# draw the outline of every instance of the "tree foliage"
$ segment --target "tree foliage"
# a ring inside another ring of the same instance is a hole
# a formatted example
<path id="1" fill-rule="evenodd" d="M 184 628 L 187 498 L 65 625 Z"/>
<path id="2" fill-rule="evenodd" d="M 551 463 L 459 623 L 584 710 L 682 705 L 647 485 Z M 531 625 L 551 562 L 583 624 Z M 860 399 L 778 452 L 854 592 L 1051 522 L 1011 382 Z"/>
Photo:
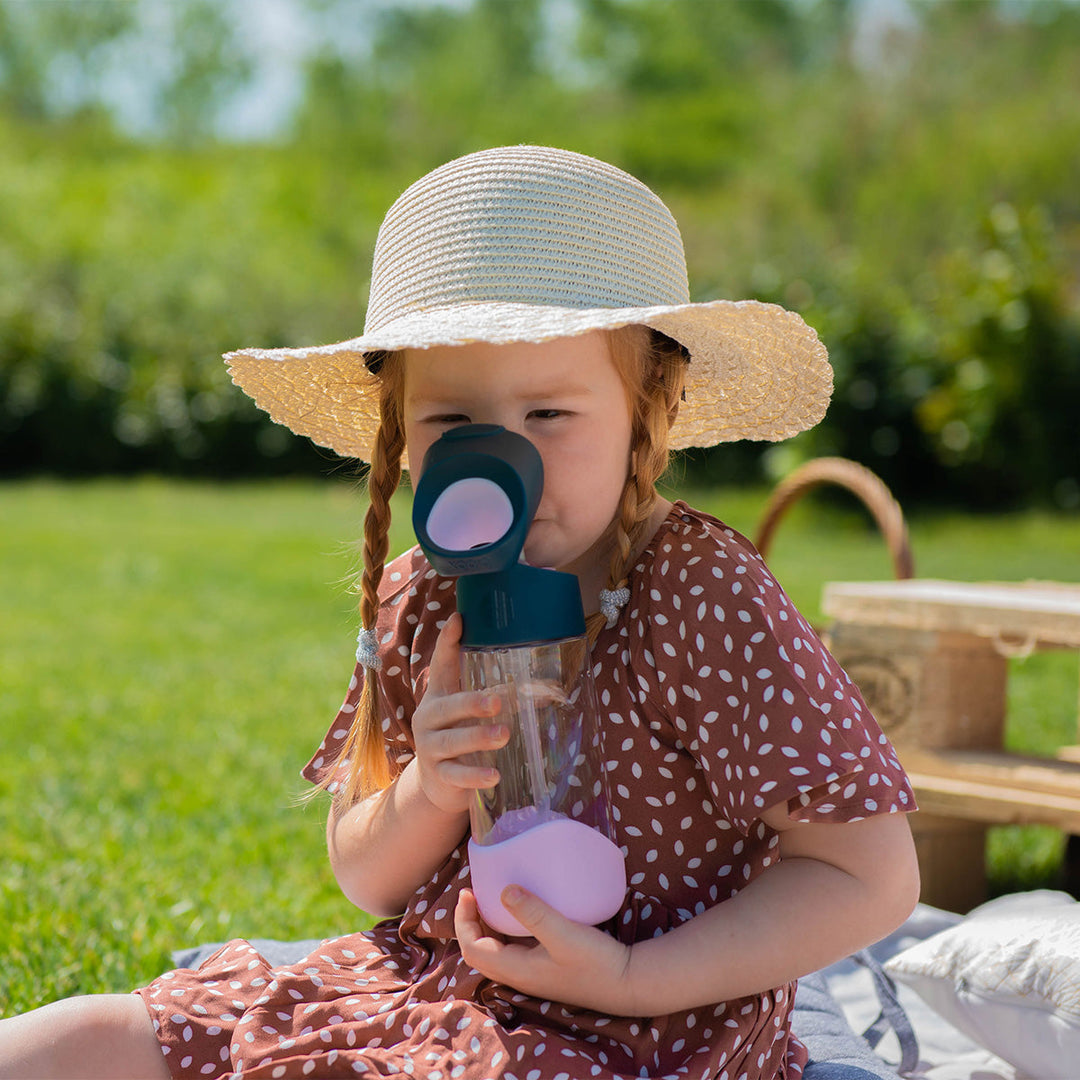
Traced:
<path id="1" fill-rule="evenodd" d="M 375 232 L 387 205 L 410 180 L 455 155 L 498 143 L 545 142 L 594 154 L 627 168 L 658 190 L 682 224 L 695 298 L 756 297 L 797 309 L 823 334 L 836 370 L 836 399 L 823 425 L 773 450 L 750 444 L 690 455 L 687 470 L 699 479 L 785 466 L 814 453 L 840 452 L 872 466 L 906 499 L 943 499 L 987 506 L 1033 499 L 1080 506 L 1080 188 L 1080 5 L 1066 2 L 885 5 L 797 0 L 715 4 L 686 0 L 481 0 L 457 4 L 293 0 L 290 11 L 308 28 L 297 103 L 269 140 L 225 138 L 222 117 L 237 94 L 252 92 L 264 63 L 230 3 L 23 3 L 0 0 L 0 469 L 3 473 L 155 470 L 220 474 L 326 469 L 330 457 L 273 426 L 227 381 L 219 355 L 230 347 L 318 343 L 359 333 Z"/>

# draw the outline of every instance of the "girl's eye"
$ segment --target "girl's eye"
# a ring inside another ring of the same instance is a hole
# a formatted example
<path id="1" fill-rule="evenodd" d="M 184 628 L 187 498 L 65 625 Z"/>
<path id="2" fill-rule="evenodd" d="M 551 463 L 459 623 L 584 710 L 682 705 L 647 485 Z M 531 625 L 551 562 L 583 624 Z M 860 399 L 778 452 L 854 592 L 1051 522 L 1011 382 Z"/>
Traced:
<path id="1" fill-rule="evenodd" d="M 428 418 L 429 423 L 450 425 L 455 424 L 463 424 L 469 422 L 469 417 L 463 414 L 443 414 L 434 416 Z"/>
<path id="2" fill-rule="evenodd" d="M 538 409 L 531 411 L 528 415 L 530 419 L 538 419 L 542 420 L 555 419 L 563 415 L 563 411 L 555 409 Z"/>

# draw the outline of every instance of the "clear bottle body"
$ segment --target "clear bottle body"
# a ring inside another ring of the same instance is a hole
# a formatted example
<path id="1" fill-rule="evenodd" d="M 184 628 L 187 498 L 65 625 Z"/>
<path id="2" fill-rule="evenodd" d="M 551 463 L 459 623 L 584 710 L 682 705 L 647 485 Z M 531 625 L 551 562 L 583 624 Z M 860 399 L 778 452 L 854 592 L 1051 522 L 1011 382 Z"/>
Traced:
<path id="1" fill-rule="evenodd" d="M 462 650 L 462 688 L 498 693 L 503 703 L 497 719 L 510 727 L 510 738 L 505 747 L 474 758 L 499 770 L 500 780 L 494 788 L 477 791 L 470 808 L 471 840 L 469 844 L 473 883 L 483 917 L 496 929 L 513 935 L 527 932 L 504 910 L 498 898 L 505 884 L 523 884 L 571 918 L 594 924 L 613 915 L 626 889 L 623 856 L 615 840 L 604 762 L 603 737 L 586 638 L 578 637 L 524 646 Z"/>
<path id="2" fill-rule="evenodd" d="M 497 720 L 510 726 L 510 739 L 502 749 L 483 755 L 484 763 L 499 769 L 500 781 L 494 788 L 478 792 L 471 809 L 471 833 L 478 844 L 496 843 L 555 816 L 566 816 L 587 825 L 614 840 L 604 772 L 602 734 L 599 727 L 595 685 L 592 678 L 585 639 L 575 638 L 511 648 L 462 649 L 463 689 L 494 691 L 502 700 Z"/>

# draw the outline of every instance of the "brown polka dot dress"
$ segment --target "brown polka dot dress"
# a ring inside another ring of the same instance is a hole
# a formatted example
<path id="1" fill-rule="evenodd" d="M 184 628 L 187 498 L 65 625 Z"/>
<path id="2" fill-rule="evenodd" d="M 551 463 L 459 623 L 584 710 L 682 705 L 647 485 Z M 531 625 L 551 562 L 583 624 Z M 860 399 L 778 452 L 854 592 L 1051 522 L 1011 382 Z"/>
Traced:
<path id="1" fill-rule="evenodd" d="M 629 887 L 619 913 L 604 927 L 626 943 L 656 936 L 735 894 L 777 859 L 778 837 L 758 819 L 762 810 L 783 802 L 796 819 L 837 822 L 915 809 L 913 795 L 896 756 L 852 684 L 821 644 L 744 538 L 715 520 L 677 502 L 631 575 L 631 597 L 616 625 L 602 633 L 593 650 L 618 839 L 627 855 Z M 171 971 L 140 992 L 155 1022 L 165 1057 L 176 1077 L 413 1077 L 419 1080 L 572 1080 L 634 1078 L 753 1080 L 800 1077 L 808 1055 L 788 1029 L 795 985 L 670 1015 L 614 1018 L 529 997 L 480 976 L 463 961 L 454 937 L 452 911 L 469 873 L 464 842 L 412 897 L 404 916 L 327 942 L 294 967 L 272 968 L 247 941 L 230 942 L 196 970 Z M 454 607 L 454 582 L 438 578 L 415 548 L 388 566 L 378 627 L 384 666 L 379 676 L 388 754 L 396 770 L 411 757 L 410 717 L 422 694 L 437 632 Z M 333 765 L 360 696 L 358 671 L 340 712 L 304 775 L 314 781 Z"/>

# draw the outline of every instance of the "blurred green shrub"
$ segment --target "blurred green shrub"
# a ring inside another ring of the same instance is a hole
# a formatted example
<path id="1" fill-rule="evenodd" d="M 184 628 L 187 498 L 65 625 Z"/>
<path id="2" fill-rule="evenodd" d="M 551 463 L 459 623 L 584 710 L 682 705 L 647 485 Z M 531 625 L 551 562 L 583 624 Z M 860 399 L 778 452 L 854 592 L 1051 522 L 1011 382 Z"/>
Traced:
<path id="1" fill-rule="evenodd" d="M 838 389 L 825 423 L 801 439 L 800 454 L 834 453 L 863 460 L 905 497 L 989 508 L 1040 500 L 1074 510 L 1080 503 L 1080 326 L 1070 302 L 1068 268 L 1054 240 L 1049 217 L 1042 207 L 1030 207 L 1022 213 L 1003 201 L 986 211 L 971 242 L 936 255 L 908 289 L 891 289 L 885 297 L 842 287 L 830 304 L 812 303 L 806 314 L 831 345 Z"/>
<path id="2" fill-rule="evenodd" d="M 777 473 L 816 453 L 843 453 L 876 469 L 903 499 L 992 507 L 1033 500 L 1080 507 L 1080 198 L 1076 182 L 1080 124 L 1080 5 L 911 4 L 894 23 L 880 24 L 881 5 L 767 1 L 705 6 L 693 0 L 479 0 L 463 5 L 371 6 L 328 0 L 295 1 L 331 33 L 307 55 L 301 104 L 273 141 L 228 143 L 215 127 L 215 103 L 253 67 L 216 5 L 194 4 L 176 24 L 178 68 L 172 85 L 159 90 L 158 136 L 123 134 L 101 100 L 55 104 L 49 56 L 86 66 L 130 30 L 131 18 L 70 23 L 88 5 L 28 5 L 6 28 L 0 8 L 0 225 L 0 474 L 158 471 L 220 475 L 326 470 L 334 459 L 273 425 L 228 383 L 219 354 L 233 347 L 331 342 L 360 332 L 375 231 L 388 203 L 416 175 L 458 153 L 504 142 L 548 142 L 595 154 L 629 168 L 660 191 L 682 224 L 695 298 L 755 296 L 797 309 L 821 332 L 837 371 L 835 403 L 819 428 L 777 448 L 747 444 L 688 454 L 682 474 L 695 481 Z M 337 40 L 364 40 L 366 54 L 352 55 Z M 102 47 L 72 53 L 79 32 Z"/>
<path id="3" fill-rule="evenodd" d="M 132 145 L 99 128 L 78 133 L 87 147 L 73 153 L 71 137 L 54 142 L 55 131 L 20 130 L 0 119 L 3 194 L 20 209 L 0 236 L 0 462 L 7 475 L 44 468 L 73 474 L 141 470 L 228 475 L 325 468 L 330 453 L 320 453 L 272 423 L 229 383 L 220 354 L 246 344 L 285 344 L 353 334 L 362 314 L 362 284 L 378 219 L 360 208 L 335 173 L 295 172 L 281 151 L 246 148 L 237 155 L 225 147 L 186 152 Z M 340 212 L 341 227 L 329 226 Z"/>

